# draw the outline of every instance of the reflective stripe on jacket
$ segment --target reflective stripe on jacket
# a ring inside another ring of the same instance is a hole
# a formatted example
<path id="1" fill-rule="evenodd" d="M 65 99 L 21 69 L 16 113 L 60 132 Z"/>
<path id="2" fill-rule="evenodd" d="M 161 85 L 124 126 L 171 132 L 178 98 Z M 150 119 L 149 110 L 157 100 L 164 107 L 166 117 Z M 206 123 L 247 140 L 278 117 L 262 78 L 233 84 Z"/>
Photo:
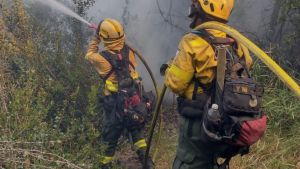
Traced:
<path id="1" fill-rule="evenodd" d="M 169 88 L 175 93 L 191 100 L 193 95 L 194 85 L 193 76 L 201 83 L 205 85 L 211 84 L 215 77 L 216 68 L 217 64 L 217 59 L 216 59 L 214 50 L 207 41 L 197 35 L 191 33 L 187 33 L 182 39 L 179 45 L 177 53 L 170 66 L 166 71 L 165 78 L 165 85 Z M 238 43 L 237 55 L 245 58 L 246 65 L 250 69 L 252 65 L 252 59 L 247 48 L 239 44 Z M 214 30 L 206 30 L 216 37 L 220 37 L 225 38 L 226 34 L 220 31 Z M 202 93 L 203 91 L 200 86 L 197 93 Z"/>

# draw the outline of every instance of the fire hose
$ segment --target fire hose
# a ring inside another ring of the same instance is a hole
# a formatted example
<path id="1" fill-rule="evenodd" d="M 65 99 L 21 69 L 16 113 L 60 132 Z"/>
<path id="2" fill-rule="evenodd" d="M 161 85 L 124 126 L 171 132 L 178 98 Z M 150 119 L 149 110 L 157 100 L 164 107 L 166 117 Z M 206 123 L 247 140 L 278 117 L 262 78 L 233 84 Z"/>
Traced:
<path id="1" fill-rule="evenodd" d="M 288 75 L 276 62 L 261 49 L 258 47 L 252 42 L 244 36 L 242 35 L 236 30 L 229 26 L 228 25 L 217 22 L 211 21 L 213 22 L 207 22 L 196 27 L 195 30 L 204 29 L 212 29 L 219 30 L 226 33 L 228 35 L 235 39 L 237 42 L 242 44 L 246 47 L 254 54 L 274 73 L 275 73 L 278 78 L 292 91 L 296 94 L 299 99 L 300 99 L 300 87 L 293 79 L 293 78 Z"/>
<path id="2" fill-rule="evenodd" d="M 154 77 L 153 73 L 150 68 L 143 56 L 140 52 L 133 48 L 130 44 L 126 43 L 129 48 L 136 54 L 145 67 L 148 72 L 153 83 L 155 89 L 156 95 L 158 98 L 162 98 L 164 97 L 159 97 L 159 91 L 157 85 L 157 83 Z M 161 138 L 162 128 L 162 117 L 160 117 L 159 127 L 158 132 L 157 140 L 156 141 L 156 145 L 153 157 L 153 161 L 154 161 L 158 151 L 158 146 Z M 155 126 L 157 122 L 158 116 L 161 109 L 161 105 L 162 99 L 161 101 L 157 101 L 155 110 L 153 111 L 159 113 L 155 113 L 152 119 L 151 126 Z M 147 145 L 151 145 L 152 140 L 154 132 L 155 127 L 151 127 L 149 132 L 148 134 Z M 148 150 L 148 155 L 146 159 L 148 159 L 150 149 L 146 149 Z M 155 123 L 155 125 L 152 124 Z M 160 92 L 163 93 L 165 92 Z M 159 107 L 157 107 L 158 105 Z M 158 110 L 156 109 L 158 108 Z"/>
<path id="3" fill-rule="evenodd" d="M 300 100 L 300 87 L 293 79 L 293 78 L 288 75 L 276 62 L 261 49 L 258 47 L 252 42 L 244 36 L 238 32 L 238 31 L 227 25 L 219 22 L 211 21 L 212 22 L 207 22 L 200 25 L 195 28 L 195 30 L 208 29 L 212 29 L 221 31 L 232 37 L 234 39 L 239 43 L 244 45 L 247 48 L 254 54 L 274 73 L 275 73 L 278 78 L 292 91 L 293 91 L 296 95 Z M 156 125 L 157 117 L 159 116 L 161 104 L 166 91 L 167 87 L 164 85 L 162 90 L 159 96 L 155 110 L 150 130 L 149 141 L 148 139 L 148 144 L 145 156 L 145 162 L 144 160 L 145 165 L 144 168 L 145 168 L 151 147 L 151 141 L 154 131 Z"/>
<path id="4" fill-rule="evenodd" d="M 156 80 L 155 81 L 154 75 L 146 61 L 140 52 L 133 48 L 130 44 L 126 43 L 129 48 L 133 51 L 143 64 L 149 74 L 154 86 L 156 95 L 159 98 L 161 98 L 161 101 L 157 101 L 154 115 L 152 119 L 151 126 L 148 136 L 149 137 L 147 140 L 147 144 L 148 145 L 152 145 L 151 144 L 152 140 L 154 132 L 154 131 L 157 121 L 161 106 L 161 104 L 163 97 L 159 96 L 159 93 Z M 158 146 L 160 141 L 162 130 L 162 118 L 161 116 L 160 121 L 157 140 L 156 142 Z M 90 23 L 88 25 L 90 29 L 97 30 L 97 25 L 93 23 Z M 149 150 L 150 150 L 147 145 L 147 153 L 146 154 L 145 159 L 148 159 L 149 154 Z M 154 157 L 155 157 L 158 151 L 158 147 L 156 146 L 154 154 Z M 161 93 L 166 93 L 162 91 Z M 165 87 L 164 87 L 165 89 L 167 88 Z M 156 108 L 158 107 L 159 109 Z M 156 158 L 152 158 L 154 159 Z M 152 127 L 153 126 L 155 127 Z M 146 163 L 145 164 L 146 166 Z"/>

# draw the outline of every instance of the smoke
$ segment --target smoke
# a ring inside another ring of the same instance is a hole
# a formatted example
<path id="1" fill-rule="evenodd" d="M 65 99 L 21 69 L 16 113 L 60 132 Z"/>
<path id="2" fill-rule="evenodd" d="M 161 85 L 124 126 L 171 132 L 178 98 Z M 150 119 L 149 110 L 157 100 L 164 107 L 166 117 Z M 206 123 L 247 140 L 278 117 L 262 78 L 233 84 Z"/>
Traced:
<path id="1" fill-rule="evenodd" d="M 270 25 L 272 14 L 274 8 L 275 2 L 274 0 L 237 0 L 235 3 L 235 7 L 233 12 L 231 16 L 229 24 L 241 31 L 241 33 L 250 37 L 251 38 L 258 38 L 262 39 L 265 38 L 266 34 L 270 29 Z"/>
<path id="2" fill-rule="evenodd" d="M 182 36 L 189 31 L 188 27 L 190 20 L 187 18 L 188 8 L 190 4 L 190 0 L 179 1 L 171 0 L 156 0 L 152 1 L 146 0 L 102 0 L 100 1 L 96 1 L 95 5 L 88 11 L 88 18 L 91 18 L 91 22 L 98 23 L 105 18 L 113 18 L 118 20 L 124 24 L 127 40 L 137 49 L 141 52 L 150 66 L 159 82 L 162 82 L 162 78 L 159 73 L 159 69 L 161 64 L 166 62 L 175 56 L 178 44 Z M 274 3 L 273 0 L 236 0 L 235 8 L 229 23 L 232 26 L 236 28 L 251 39 L 256 38 L 262 38 L 268 30 Z M 147 86 L 151 86 L 149 77 L 140 62 L 138 70 L 142 75 Z M 52 0 L 38 0 L 39 1 L 45 3 L 51 1 L 53 6 L 58 7 L 69 15 L 74 15 L 70 10 L 64 9 Z"/>
<path id="3" fill-rule="evenodd" d="M 113 18 L 119 20 L 125 25 L 125 29 L 128 41 L 132 43 L 134 47 L 141 51 L 141 52 L 146 58 L 156 77 L 162 82 L 159 73 L 159 68 L 161 64 L 167 62 L 170 58 L 175 56 L 178 44 L 182 36 L 189 31 L 188 25 L 190 21 L 187 17 L 188 9 L 191 0 L 180 1 L 170 0 L 156 0 L 152 1 L 146 0 L 102 0 L 97 2 L 89 12 L 89 16 L 93 18 L 92 21 L 97 23 L 104 18 Z M 237 0 L 236 5 L 229 24 L 236 28 L 250 37 L 263 36 L 267 28 L 265 28 L 269 21 L 273 6 L 272 7 L 273 0 Z M 143 69 L 139 71 L 144 72 Z M 145 75 L 143 72 L 143 78 Z"/>
<path id="4" fill-rule="evenodd" d="M 181 28 L 177 28 L 176 25 L 179 25 L 188 30 L 187 26 L 188 21 L 185 16 L 188 8 L 188 4 L 181 1 L 159 1 L 159 5 L 154 1 L 144 0 L 128 0 L 120 1 L 102 0 L 95 4 L 93 8 L 89 11 L 89 15 L 92 17 L 94 22 L 99 23 L 99 21 L 105 18 L 113 18 L 118 20 L 124 24 L 126 33 L 127 40 L 137 49 L 141 52 L 150 66 L 154 73 L 156 78 L 162 83 L 162 78 L 159 73 L 160 64 L 167 62 L 170 58 L 174 56 L 177 50 L 177 46 L 180 39 L 184 32 Z M 140 63 L 139 65 L 138 72 L 142 72 L 142 76 L 146 84 L 150 83 L 144 69 Z M 166 23 L 164 16 L 168 19 L 170 23 Z M 163 13 L 160 13 L 158 6 L 160 7 Z"/>
<path id="5" fill-rule="evenodd" d="M 69 16 L 73 17 L 82 22 L 88 25 L 89 25 L 91 24 L 70 9 L 68 8 L 63 4 L 55 0 L 31 0 L 34 2 L 36 1 L 43 4 L 53 8 L 54 9 L 55 9 Z"/>

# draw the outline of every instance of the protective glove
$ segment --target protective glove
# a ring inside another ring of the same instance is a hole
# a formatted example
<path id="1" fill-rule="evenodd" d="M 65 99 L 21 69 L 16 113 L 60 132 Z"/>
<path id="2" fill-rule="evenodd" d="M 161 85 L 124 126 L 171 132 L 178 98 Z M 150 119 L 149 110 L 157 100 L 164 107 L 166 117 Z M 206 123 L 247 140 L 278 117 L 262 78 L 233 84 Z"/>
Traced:
<path id="1" fill-rule="evenodd" d="M 93 23 L 92 22 L 89 26 L 89 28 L 93 29 L 94 31 L 95 29 L 95 33 L 94 37 L 98 39 L 99 40 L 100 40 L 99 33 L 99 25 L 97 25 Z"/>
<path id="2" fill-rule="evenodd" d="M 169 65 L 165 63 L 166 64 L 162 64 L 160 68 L 160 72 L 161 76 L 164 76 L 167 69 L 168 69 Z"/>
<path id="3" fill-rule="evenodd" d="M 143 78 L 139 77 L 135 79 L 134 80 L 134 88 L 138 93 L 141 97 L 143 90 L 142 79 Z"/>
<path id="4" fill-rule="evenodd" d="M 93 23 L 92 22 L 89 26 L 89 28 L 96 30 L 98 29 L 98 25 L 97 25 Z"/>
<path id="5" fill-rule="evenodd" d="M 135 84 L 140 85 L 141 85 L 142 81 L 142 79 L 143 78 L 139 77 L 135 79 L 134 78 Z"/>
<path id="6" fill-rule="evenodd" d="M 90 28 L 95 30 L 95 35 L 93 36 L 99 40 L 100 40 L 99 34 L 100 30 L 100 26 L 102 22 L 101 22 L 97 25 L 93 23 L 89 25 L 89 29 Z"/>

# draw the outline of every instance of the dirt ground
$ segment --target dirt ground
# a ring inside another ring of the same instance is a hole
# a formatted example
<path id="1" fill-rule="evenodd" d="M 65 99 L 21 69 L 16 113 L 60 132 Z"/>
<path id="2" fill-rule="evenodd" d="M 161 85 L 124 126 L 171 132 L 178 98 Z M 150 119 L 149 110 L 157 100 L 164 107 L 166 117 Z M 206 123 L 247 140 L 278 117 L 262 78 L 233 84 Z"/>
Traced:
<path id="1" fill-rule="evenodd" d="M 178 115 L 175 109 L 171 108 L 163 111 L 163 124 L 162 137 L 158 147 L 156 144 L 154 140 L 152 141 L 154 142 L 151 147 L 152 153 L 153 156 L 153 151 L 157 148 L 156 152 L 157 150 L 156 156 L 154 160 L 156 169 L 169 169 L 172 164 L 173 158 L 174 160 L 175 155 L 177 140 L 177 129 Z M 127 140 L 123 139 L 121 139 L 121 145 L 119 149 L 116 153 L 116 168 L 121 169 L 142 169 L 142 166 L 136 154 L 132 149 L 130 144 L 129 144 Z"/>
<path id="2" fill-rule="evenodd" d="M 117 161 L 116 168 L 121 169 L 142 169 L 142 166 L 137 156 L 133 150 L 132 152 L 131 146 L 129 144 L 125 144 L 127 145 L 121 149 L 121 150 L 117 152 L 116 157 Z"/>

